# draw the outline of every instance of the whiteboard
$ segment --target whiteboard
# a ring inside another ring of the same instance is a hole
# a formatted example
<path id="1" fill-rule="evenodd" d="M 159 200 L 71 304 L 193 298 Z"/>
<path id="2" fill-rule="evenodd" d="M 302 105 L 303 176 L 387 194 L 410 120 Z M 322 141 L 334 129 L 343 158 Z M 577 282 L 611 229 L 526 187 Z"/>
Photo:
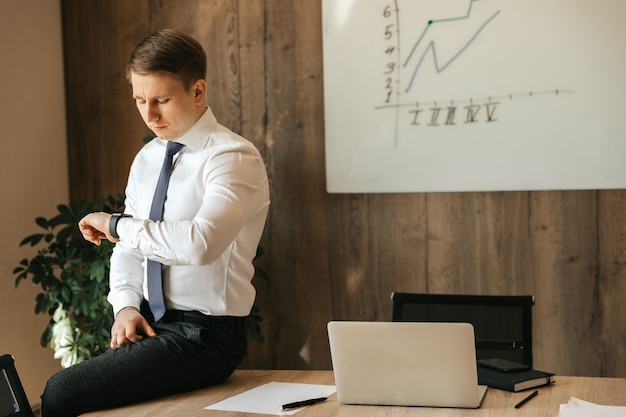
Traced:
<path id="1" fill-rule="evenodd" d="M 327 191 L 331 193 L 362 193 L 575 189 L 613 189 L 626 187 L 626 118 L 624 102 L 626 95 L 626 0 L 615 0 L 322 0 L 325 136 Z"/>

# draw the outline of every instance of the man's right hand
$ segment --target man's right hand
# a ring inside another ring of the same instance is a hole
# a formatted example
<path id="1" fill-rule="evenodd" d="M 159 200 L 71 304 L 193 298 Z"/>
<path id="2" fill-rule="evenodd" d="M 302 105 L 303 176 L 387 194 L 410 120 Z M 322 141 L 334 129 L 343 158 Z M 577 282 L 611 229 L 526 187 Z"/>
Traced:
<path id="1" fill-rule="evenodd" d="M 119 240 L 112 237 L 109 230 L 109 223 L 111 218 L 111 214 L 103 212 L 96 212 L 92 213 L 89 213 L 80 220 L 78 226 L 85 240 L 99 246 L 102 239 L 107 239 L 110 241 L 115 243 L 119 241 Z"/>
<path id="2" fill-rule="evenodd" d="M 112 349 L 116 349 L 126 345 L 132 344 L 141 340 L 145 337 L 152 337 L 156 336 L 156 333 L 136 308 L 131 307 L 120 310 L 116 316 L 111 332 L 111 342 L 110 346 Z"/>

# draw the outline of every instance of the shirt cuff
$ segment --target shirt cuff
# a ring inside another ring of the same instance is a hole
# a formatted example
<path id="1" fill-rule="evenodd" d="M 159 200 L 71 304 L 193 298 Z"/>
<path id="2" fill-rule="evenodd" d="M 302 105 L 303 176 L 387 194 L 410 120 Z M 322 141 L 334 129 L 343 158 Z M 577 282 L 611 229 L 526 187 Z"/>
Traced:
<path id="1" fill-rule="evenodd" d="M 120 293 L 115 296 L 114 297 L 111 293 L 108 298 L 109 303 L 112 305 L 113 309 L 114 317 L 118 314 L 118 312 L 124 308 L 129 307 L 133 307 L 140 311 L 141 303 L 143 297 L 135 295 L 134 293 L 126 293 L 126 295 Z"/>
<path id="2" fill-rule="evenodd" d="M 137 219 L 130 217 L 119 218 L 117 225 L 117 233 L 122 241 L 130 247 L 133 248 L 138 248 L 138 233 L 143 229 L 144 225 L 144 221 L 140 219 Z"/>

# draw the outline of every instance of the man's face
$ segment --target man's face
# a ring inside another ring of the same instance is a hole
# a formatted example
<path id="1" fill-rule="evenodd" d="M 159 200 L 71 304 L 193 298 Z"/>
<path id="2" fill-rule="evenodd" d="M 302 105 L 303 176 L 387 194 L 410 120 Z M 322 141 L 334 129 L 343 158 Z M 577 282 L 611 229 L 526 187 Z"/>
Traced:
<path id="1" fill-rule="evenodd" d="M 164 72 L 145 74 L 137 74 L 132 72 L 131 79 L 133 98 L 142 117 L 147 126 L 160 138 L 167 140 L 176 140 L 191 128 L 204 112 L 206 108 L 204 98 L 206 85 L 204 80 L 198 80 L 187 92 L 181 82 L 169 74 Z"/>

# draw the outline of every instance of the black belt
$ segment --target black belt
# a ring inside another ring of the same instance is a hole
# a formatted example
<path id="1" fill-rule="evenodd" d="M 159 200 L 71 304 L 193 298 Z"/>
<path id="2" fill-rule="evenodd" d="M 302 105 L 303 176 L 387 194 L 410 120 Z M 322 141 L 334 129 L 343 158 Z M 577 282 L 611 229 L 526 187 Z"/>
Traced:
<path id="1" fill-rule="evenodd" d="M 238 330 L 245 329 L 247 317 L 225 316 L 213 316 L 205 315 L 199 312 L 195 311 L 167 310 L 164 315 L 163 320 L 173 322 L 180 322 L 197 324 L 209 328 L 214 328 Z"/>

